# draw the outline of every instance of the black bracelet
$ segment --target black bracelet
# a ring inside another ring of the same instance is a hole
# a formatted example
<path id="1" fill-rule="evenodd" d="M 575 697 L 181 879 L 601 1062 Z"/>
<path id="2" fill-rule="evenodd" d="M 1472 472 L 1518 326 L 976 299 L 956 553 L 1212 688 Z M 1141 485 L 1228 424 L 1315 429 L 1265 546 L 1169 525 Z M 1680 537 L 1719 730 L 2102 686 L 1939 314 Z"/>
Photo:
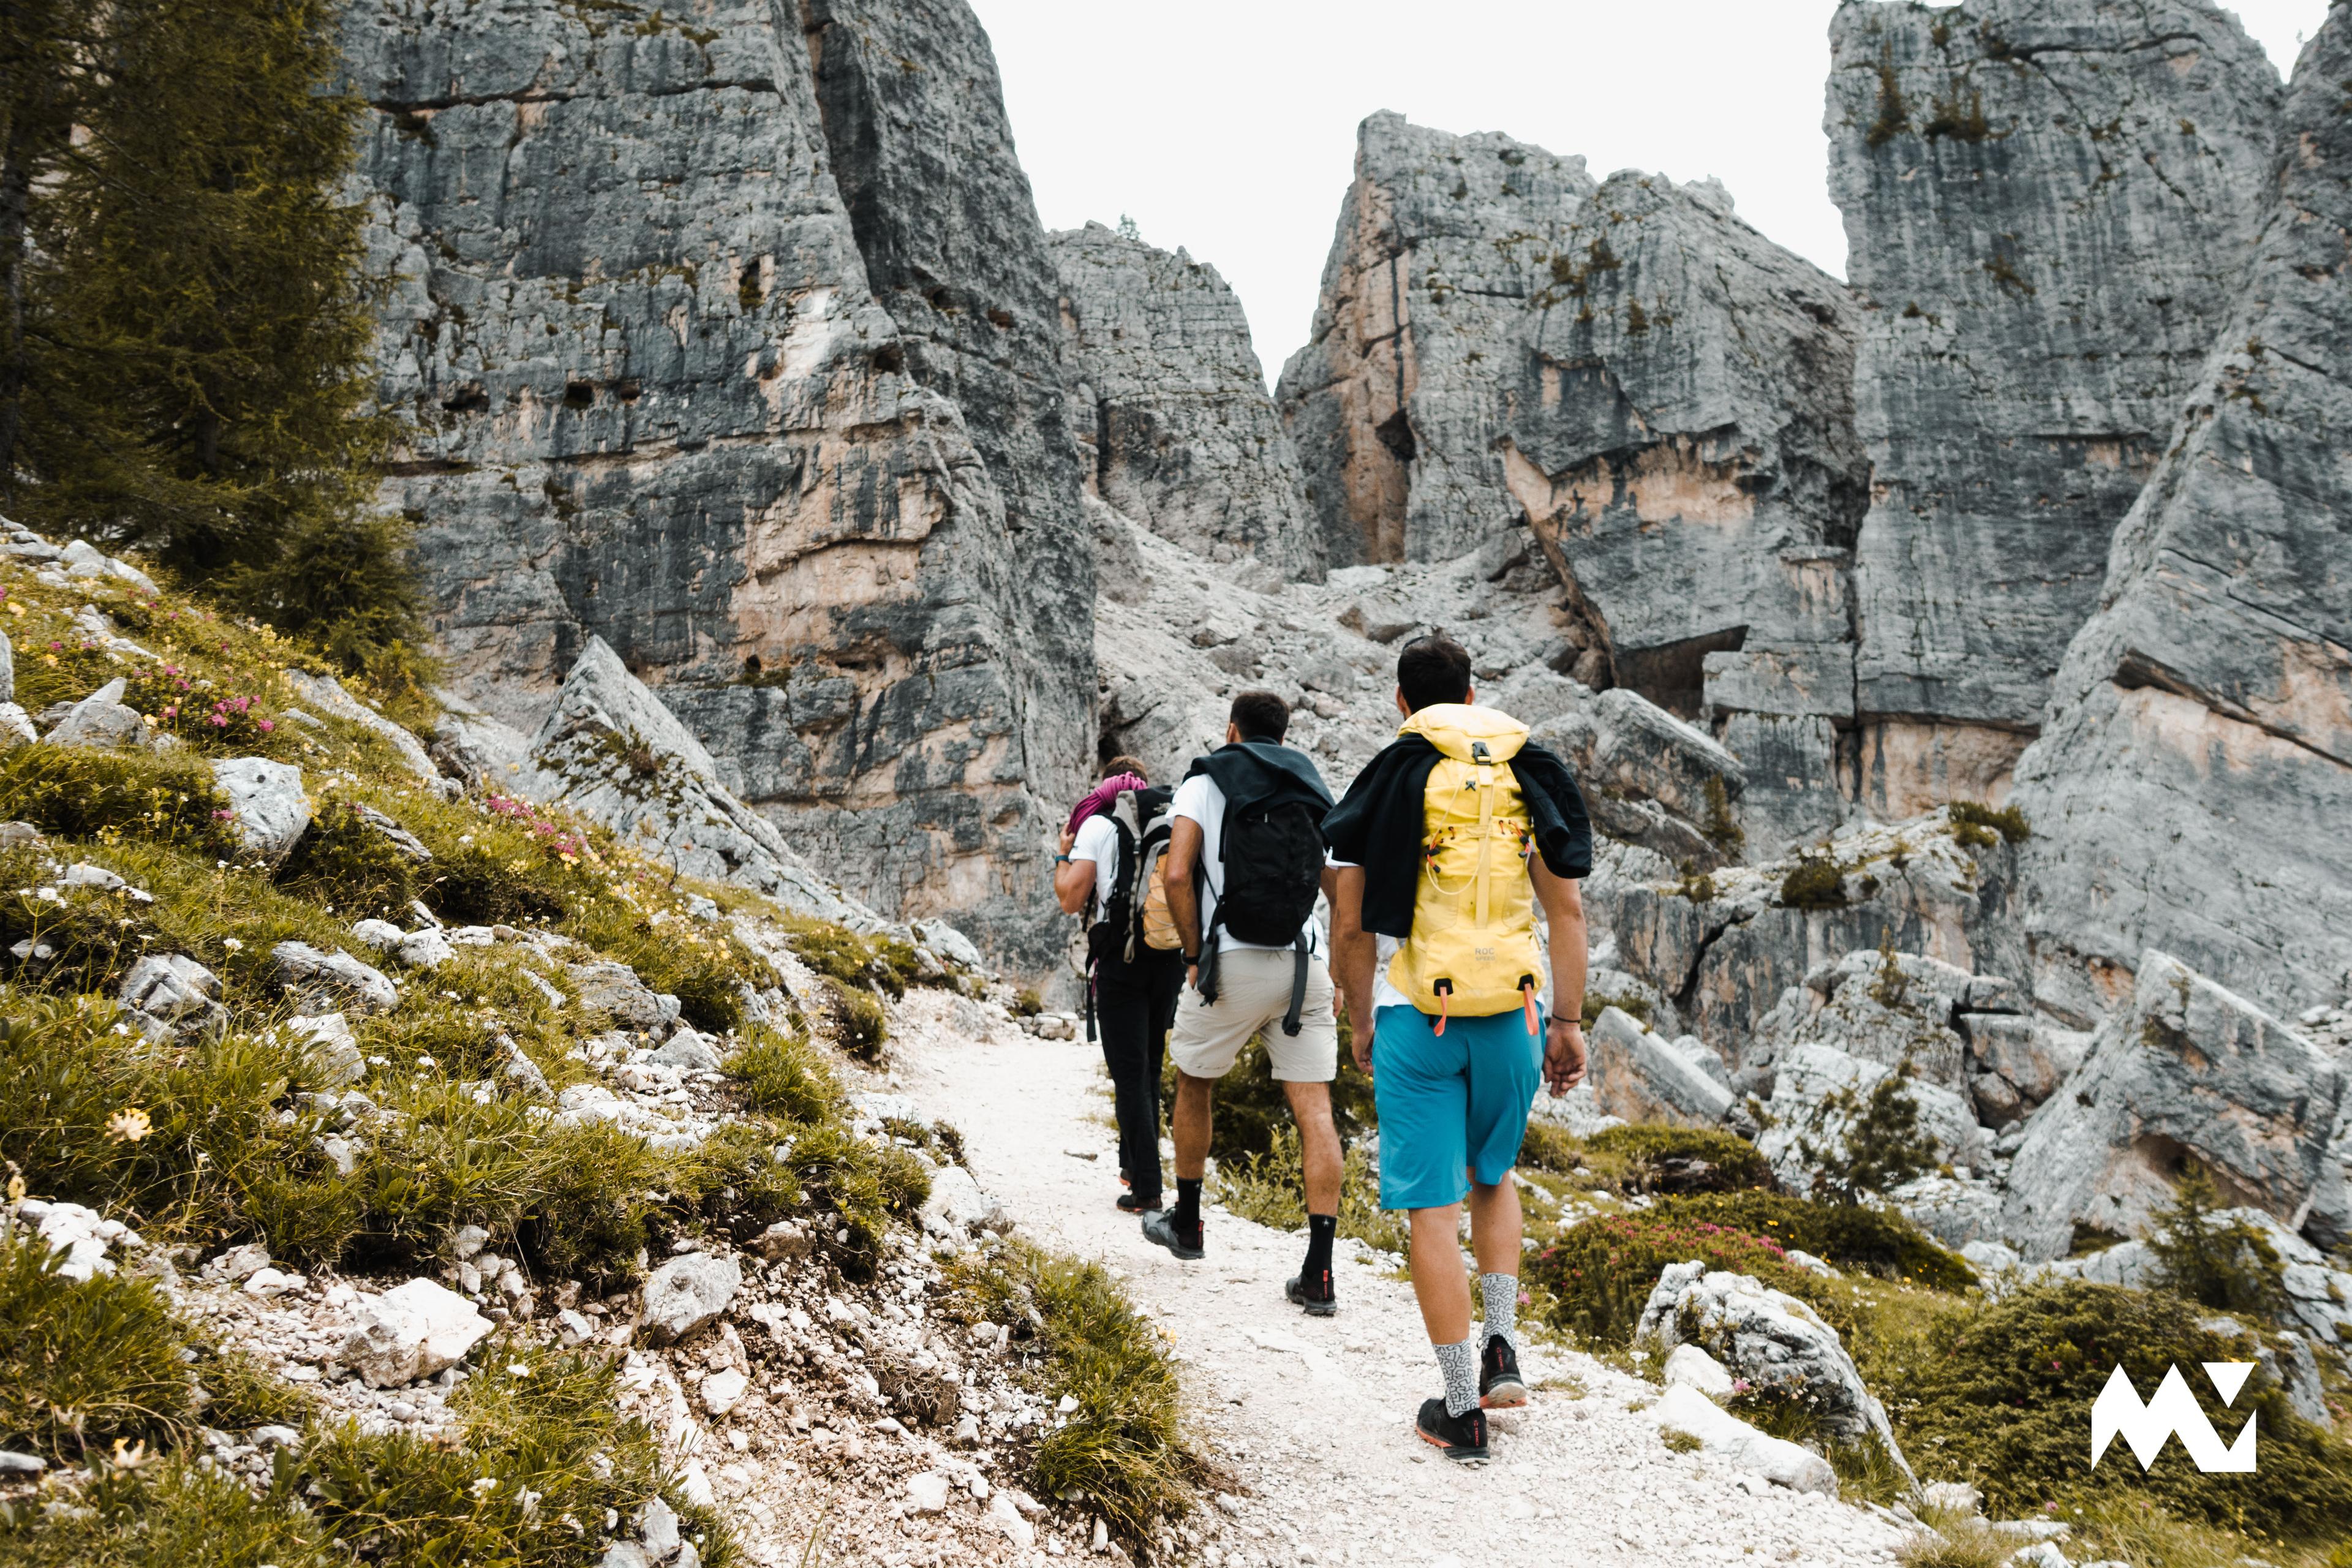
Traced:
<path id="1" fill-rule="evenodd" d="M 1183 955 L 1183 962 L 1187 967 L 1196 967 L 1199 963 L 1201 956 L 1197 953 L 1188 953 Z"/>

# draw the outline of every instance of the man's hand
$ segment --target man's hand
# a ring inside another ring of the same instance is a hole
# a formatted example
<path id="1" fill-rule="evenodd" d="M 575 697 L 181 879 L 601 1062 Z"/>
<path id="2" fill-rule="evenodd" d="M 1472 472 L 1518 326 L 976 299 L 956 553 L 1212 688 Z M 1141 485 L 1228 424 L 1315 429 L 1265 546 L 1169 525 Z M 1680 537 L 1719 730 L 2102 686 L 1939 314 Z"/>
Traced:
<path id="1" fill-rule="evenodd" d="M 1057 854 L 1066 858 L 1070 855 L 1075 844 L 1075 833 L 1065 831 L 1059 836 Z"/>
<path id="2" fill-rule="evenodd" d="M 1584 1079 L 1587 1066 L 1587 1051 L 1580 1020 L 1574 1017 L 1553 1017 L 1547 1030 L 1544 1072 L 1551 1093 L 1556 1097 L 1566 1094 Z"/>
<path id="3" fill-rule="evenodd" d="M 1350 1047 L 1353 1058 L 1358 1068 L 1369 1079 L 1373 1076 L 1371 1047 L 1373 1043 L 1373 1028 L 1369 1018 L 1364 1027 L 1351 1027 Z"/>

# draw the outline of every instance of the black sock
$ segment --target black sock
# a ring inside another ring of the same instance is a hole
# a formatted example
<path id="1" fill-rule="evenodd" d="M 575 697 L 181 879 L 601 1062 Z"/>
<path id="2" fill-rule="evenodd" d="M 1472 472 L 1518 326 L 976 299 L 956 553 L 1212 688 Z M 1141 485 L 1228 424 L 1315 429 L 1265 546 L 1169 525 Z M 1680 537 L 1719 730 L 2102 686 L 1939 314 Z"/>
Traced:
<path id="1" fill-rule="evenodd" d="M 1332 1249 L 1336 1235 L 1337 1216 L 1333 1215 L 1309 1215 L 1309 1242 L 1302 1277 L 1311 1284 L 1328 1277 L 1331 1271 Z"/>
<path id="2" fill-rule="evenodd" d="M 1188 1231 L 1199 1229 L 1201 1223 L 1199 1206 L 1203 1182 L 1202 1178 L 1186 1179 L 1179 1176 L 1176 1183 L 1178 1197 L 1175 1206 L 1170 1216 L 1171 1224 Z"/>

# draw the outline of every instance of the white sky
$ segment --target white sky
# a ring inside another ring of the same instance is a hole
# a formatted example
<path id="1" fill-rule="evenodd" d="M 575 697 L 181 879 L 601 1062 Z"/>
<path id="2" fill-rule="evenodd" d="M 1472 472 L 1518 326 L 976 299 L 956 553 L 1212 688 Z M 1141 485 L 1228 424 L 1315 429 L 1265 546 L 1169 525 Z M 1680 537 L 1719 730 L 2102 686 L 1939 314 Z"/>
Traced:
<path id="1" fill-rule="evenodd" d="M 1845 243 L 1839 214 L 1825 194 L 1826 142 L 1821 129 L 1832 0 L 1202 0 L 1145 5 L 1107 0 L 971 0 L 994 44 L 1018 149 L 1048 228 L 1133 216 L 1146 240 L 1214 265 L 1242 298 L 1269 382 L 1307 335 L 1361 118 L 1382 108 L 1449 132 L 1498 131 L 1560 154 L 1583 153 L 1596 179 L 1630 166 L 1688 180 L 1716 174 L 1731 190 L 1742 216 L 1769 237 L 1843 277 Z M 2321 25 L 2327 0 L 2242 0 L 2234 9 L 2286 76 L 2303 37 Z"/>

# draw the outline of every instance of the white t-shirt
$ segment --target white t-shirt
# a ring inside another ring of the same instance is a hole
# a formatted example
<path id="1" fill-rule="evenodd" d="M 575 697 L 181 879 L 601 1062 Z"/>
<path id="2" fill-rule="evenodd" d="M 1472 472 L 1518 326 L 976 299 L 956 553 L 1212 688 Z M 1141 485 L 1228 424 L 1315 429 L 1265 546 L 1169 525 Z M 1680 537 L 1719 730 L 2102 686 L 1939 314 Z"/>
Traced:
<path id="1" fill-rule="evenodd" d="M 1373 1003 L 1375 1010 L 1390 1006 L 1410 1006 L 1414 1005 L 1389 980 L 1391 963 L 1403 945 L 1402 940 L 1390 935 L 1376 933 L 1376 963 Z M 1550 972 L 1548 961 L 1540 966 L 1538 1002 L 1549 1010 Z M 1548 922 L 1539 918 L 1537 922 L 1538 945 L 1548 951 Z M 1334 868 L 1353 868 L 1357 863 L 1340 861 L 1327 854 L 1327 865 Z"/>
<path id="2" fill-rule="evenodd" d="M 1222 826 L 1227 802 L 1220 786 L 1206 773 L 1197 773 L 1184 780 L 1177 788 L 1171 808 L 1174 816 L 1199 824 L 1202 836 L 1201 859 L 1204 873 L 1204 884 L 1199 914 L 1203 933 L 1213 918 L 1223 886 Z M 1289 943 L 1277 948 L 1243 942 L 1228 931 L 1220 930 L 1220 951 L 1289 951 Z M 1321 921 L 1311 917 L 1307 925 L 1310 952 L 1321 952 L 1323 945 Z"/>
<path id="3" fill-rule="evenodd" d="M 1074 862 L 1093 861 L 1096 881 L 1094 920 L 1103 919 L 1115 889 L 1118 867 L 1118 832 L 1108 811 L 1099 811 L 1085 819 L 1078 827 L 1070 854 Z"/>

